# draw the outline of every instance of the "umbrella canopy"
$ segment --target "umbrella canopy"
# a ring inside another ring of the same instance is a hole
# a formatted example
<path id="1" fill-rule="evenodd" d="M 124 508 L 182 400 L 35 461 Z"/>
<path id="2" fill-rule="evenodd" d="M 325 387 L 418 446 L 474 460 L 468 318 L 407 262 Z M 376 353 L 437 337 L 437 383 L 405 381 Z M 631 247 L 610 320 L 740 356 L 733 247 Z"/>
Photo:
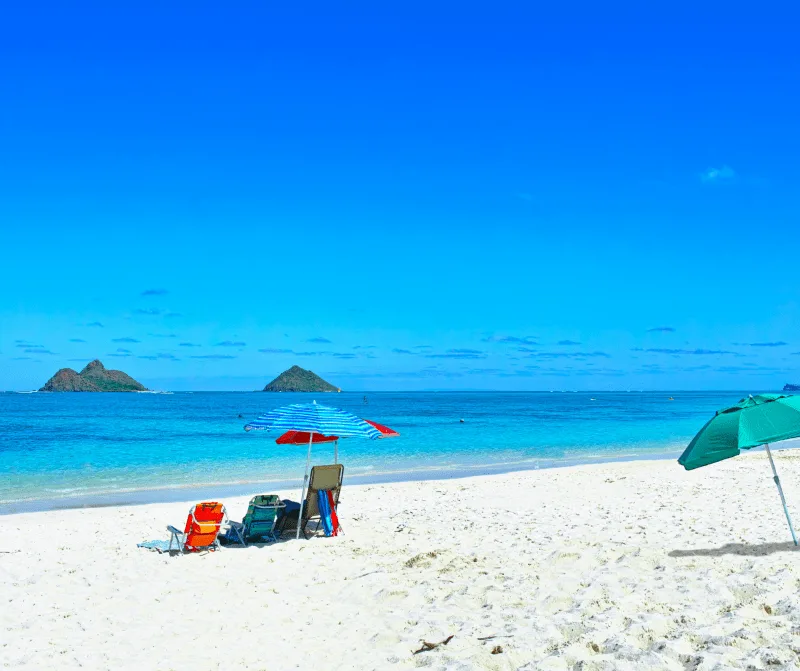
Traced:
<path id="1" fill-rule="evenodd" d="M 321 434 L 290 430 L 278 437 L 275 442 L 280 445 L 287 444 L 296 445 L 307 444 L 312 441 L 314 444 L 323 443 L 334 442 L 338 440 L 338 436 L 326 436 Z"/>
<path id="2" fill-rule="evenodd" d="M 342 410 L 318 404 L 314 401 L 310 404 L 292 404 L 268 412 L 244 426 L 246 431 L 255 430 L 275 430 L 305 432 L 308 447 L 296 533 L 296 538 L 299 538 L 310 462 L 312 442 L 326 442 L 335 441 L 340 437 L 362 437 L 370 439 L 378 439 L 383 435 L 376 427 L 353 415 Z M 296 444 L 288 438 L 286 443 Z M 275 442 L 280 442 L 282 436 Z M 319 436 L 321 441 L 315 440 Z"/>
<path id="3" fill-rule="evenodd" d="M 328 436 L 333 435 L 340 437 L 364 437 L 370 439 L 377 439 L 381 437 L 380 431 L 360 418 L 342 410 L 326 406 L 314 402 L 309 404 L 292 404 L 268 412 L 244 426 L 245 430 L 290 430 L 310 432 Z"/>
<path id="4" fill-rule="evenodd" d="M 376 428 L 381 434 L 381 438 L 392 437 L 396 437 L 400 435 L 398 432 L 386 426 L 370 420 L 364 420 L 364 421 Z"/>
<path id="5" fill-rule="evenodd" d="M 736 456 L 743 450 L 800 436 L 800 396 L 773 394 L 765 394 L 746 398 L 733 406 L 719 411 L 696 435 L 678 460 L 686 469 L 690 470 Z"/>
<path id="6" fill-rule="evenodd" d="M 733 406 L 719 411 L 694 437 L 678 461 L 687 471 L 737 456 L 743 450 L 764 445 L 794 543 L 798 545 L 782 488 L 770 450 L 769 443 L 800 437 L 800 396 L 773 394 L 765 394 L 747 397 Z"/>

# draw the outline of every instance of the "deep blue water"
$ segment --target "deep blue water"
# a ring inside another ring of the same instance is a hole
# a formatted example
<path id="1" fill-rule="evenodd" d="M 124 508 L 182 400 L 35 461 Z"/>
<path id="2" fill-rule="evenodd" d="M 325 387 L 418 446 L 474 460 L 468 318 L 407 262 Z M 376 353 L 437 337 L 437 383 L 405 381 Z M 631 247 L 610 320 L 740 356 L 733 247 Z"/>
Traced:
<path id="1" fill-rule="evenodd" d="M 284 486 L 299 483 L 304 469 L 305 447 L 277 446 L 271 433 L 242 431 L 244 423 L 270 408 L 293 402 L 309 402 L 313 395 L 291 394 L 194 392 L 169 394 L 0 394 L 0 512 L 67 505 L 191 498 L 184 488 L 247 493 L 263 482 Z M 717 408 L 732 404 L 746 394 L 737 392 L 517 393 L 442 392 L 438 393 L 369 393 L 366 405 L 361 394 L 321 394 L 316 400 L 383 423 L 399 431 L 401 437 L 375 441 L 348 439 L 339 442 L 339 455 L 349 481 L 423 478 L 546 467 L 603 460 L 675 457 Z M 333 445 L 316 446 L 311 463 L 332 463 Z"/>

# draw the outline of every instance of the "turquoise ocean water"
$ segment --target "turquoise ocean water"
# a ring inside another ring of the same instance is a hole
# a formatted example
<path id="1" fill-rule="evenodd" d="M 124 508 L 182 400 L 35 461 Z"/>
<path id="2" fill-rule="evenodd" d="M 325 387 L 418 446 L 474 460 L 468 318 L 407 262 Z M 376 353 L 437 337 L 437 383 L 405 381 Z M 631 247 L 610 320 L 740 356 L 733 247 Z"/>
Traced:
<path id="1" fill-rule="evenodd" d="M 366 405 L 363 394 L 296 394 L 177 392 L 173 394 L 0 394 L 0 513 L 61 507 L 157 501 L 241 494 L 300 484 L 304 467 L 305 447 L 277 446 L 271 433 L 242 431 L 245 422 L 270 408 L 293 402 L 308 402 L 313 399 L 386 424 L 400 432 L 401 437 L 376 441 L 348 439 L 339 442 L 339 460 L 345 464 L 347 483 L 448 477 L 624 459 L 677 457 L 695 432 L 708 420 L 715 410 L 745 397 L 745 392 L 511 393 L 448 392 L 432 393 L 368 393 Z M 314 450 L 312 463 L 332 463 L 333 445 L 321 445 Z"/>

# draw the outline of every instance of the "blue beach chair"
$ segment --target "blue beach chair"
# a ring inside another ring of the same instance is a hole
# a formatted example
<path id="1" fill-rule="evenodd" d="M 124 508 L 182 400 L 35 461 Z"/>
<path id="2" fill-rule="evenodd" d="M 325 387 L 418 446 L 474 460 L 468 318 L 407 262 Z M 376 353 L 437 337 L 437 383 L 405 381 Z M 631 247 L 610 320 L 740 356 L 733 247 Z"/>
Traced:
<path id="1" fill-rule="evenodd" d="M 249 501 L 248 509 L 241 523 L 230 522 L 231 537 L 245 546 L 250 542 L 268 542 L 277 540 L 277 524 L 282 510 L 285 506 L 276 495 L 257 495 Z"/>

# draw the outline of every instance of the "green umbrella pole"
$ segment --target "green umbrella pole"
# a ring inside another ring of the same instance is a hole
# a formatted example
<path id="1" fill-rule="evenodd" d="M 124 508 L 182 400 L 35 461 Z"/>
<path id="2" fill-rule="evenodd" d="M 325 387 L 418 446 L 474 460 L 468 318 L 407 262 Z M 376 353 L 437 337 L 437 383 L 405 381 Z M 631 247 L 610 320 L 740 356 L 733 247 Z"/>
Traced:
<path id="1" fill-rule="evenodd" d="M 778 489 L 782 504 L 795 546 L 797 546 L 798 542 L 787 507 L 786 502 L 782 488 L 771 453 L 769 446 L 769 444 L 765 444 L 765 448 L 769 459 L 773 474 L 774 481 Z"/>

